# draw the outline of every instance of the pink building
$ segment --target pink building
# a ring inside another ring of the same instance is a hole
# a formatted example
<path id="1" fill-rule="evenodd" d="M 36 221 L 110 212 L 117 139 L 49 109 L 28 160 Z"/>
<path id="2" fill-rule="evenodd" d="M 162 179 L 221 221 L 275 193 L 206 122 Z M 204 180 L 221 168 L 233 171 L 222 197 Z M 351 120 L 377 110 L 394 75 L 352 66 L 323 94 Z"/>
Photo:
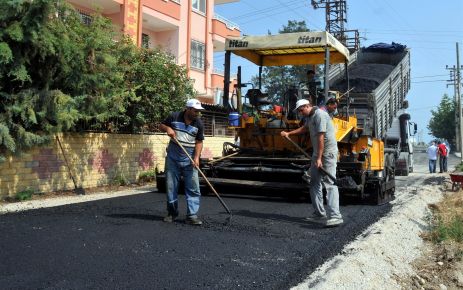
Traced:
<path id="1" fill-rule="evenodd" d="M 68 0 L 81 14 L 83 21 L 91 21 L 91 14 L 98 10 L 105 16 L 111 19 L 124 33 L 129 34 L 137 45 L 149 48 L 160 47 L 165 51 L 170 53 L 176 58 L 178 65 L 185 65 L 188 69 L 188 73 L 198 93 L 197 98 L 206 103 L 215 104 L 223 90 L 223 74 L 219 72 L 223 67 L 222 63 L 216 65 L 219 70 L 214 70 L 213 54 L 224 50 L 225 38 L 240 35 L 239 27 L 235 24 L 214 13 L 214 6 L 239 1 L 238 0 L 110 0 Z"/>

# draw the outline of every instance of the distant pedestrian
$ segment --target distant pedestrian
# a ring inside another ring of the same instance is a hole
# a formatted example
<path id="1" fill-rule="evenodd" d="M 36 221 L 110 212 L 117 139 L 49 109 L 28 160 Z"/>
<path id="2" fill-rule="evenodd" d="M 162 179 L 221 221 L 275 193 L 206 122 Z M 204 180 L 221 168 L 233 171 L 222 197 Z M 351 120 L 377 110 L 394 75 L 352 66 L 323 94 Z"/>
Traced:
<path id="1" fill-rule="evenodd" d="M 427 152 L 429 161 L 429 172 L 431 173 L 435 173 L 436 171 L 436 164 L 438 153 L 438 147 L 436 146 L 434 141 L 432 141 L 430 146 L 427 148 Z"/>
<path id="2" fill-rule="evenodd" d="M 447 158 L 448 154 L 447 152 L 447 148 L 445 144 L 439 141 L 438 142 L 438 149 L 439 161 L 440 171 L 439 173 L 447 172 Z"/>

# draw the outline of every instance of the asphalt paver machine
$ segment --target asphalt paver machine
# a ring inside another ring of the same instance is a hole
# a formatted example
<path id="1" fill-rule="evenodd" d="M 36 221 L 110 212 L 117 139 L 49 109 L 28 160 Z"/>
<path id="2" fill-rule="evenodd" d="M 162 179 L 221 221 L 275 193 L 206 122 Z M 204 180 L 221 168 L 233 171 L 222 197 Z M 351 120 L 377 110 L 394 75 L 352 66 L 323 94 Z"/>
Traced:
<path id="1" fill-rule="evenodd" d="M 202 162 L 201 168 L 215 186 L 233 190 L 238 193 L 266 192 L 276 191 L 285 195 L 296 195 L 307 191 L 310 180 L 306 173 L 311 160 L 298 149 L 302 149 L 311 154 L 311 144 L 309 135 L 291 136 L 292 140 L 297 146 L 281 137 L 280 132 L 284 130 L 292 130 L 300 126 L 300 117 L 293 110 L 298 99 L 306 98 L 315 103 L 315 99 L 308 86 L 289 89 L 279 104 L 272 102 L 261 86 L 262 66 L 310 65 L 324 65 L 324 82 L 323 97 L 335 93 L 339 99 L 342 92 L 333 92 L 329 90 L 330 67 L 334 64 L 344 63 L 347 67 L 349 60 L 349 50 L 328 32 L 300 32 L 262 36 L 248 36 L 226 39 L 225 48 L 224 106 L 230 107 L 228 97 L 232 87 L 230 82 L 231 54 L 242 57 L 259 66 L 259 84 L 257 88 L 249 89 L 242 98 L 240 78 L 236 86 L 238 96 L 236 110 L 230 112 L 230 123 L 239 138 L 239 145 L 229 142 L 224 143 L 222 157 L 215 160 Z M 383 141 L 368 135 L 358 126 L 355 112 L 349 111 L 349 95 L 347 90 L 340 101 L 339 114 L 332 120 L 335 126 L 339 152 L 336 179 L 341 195 L 354 195 L 364 199 L 369 199 L 378 204 L 392 200 L 395 188 L 393 156 L 385 153 Z"/>

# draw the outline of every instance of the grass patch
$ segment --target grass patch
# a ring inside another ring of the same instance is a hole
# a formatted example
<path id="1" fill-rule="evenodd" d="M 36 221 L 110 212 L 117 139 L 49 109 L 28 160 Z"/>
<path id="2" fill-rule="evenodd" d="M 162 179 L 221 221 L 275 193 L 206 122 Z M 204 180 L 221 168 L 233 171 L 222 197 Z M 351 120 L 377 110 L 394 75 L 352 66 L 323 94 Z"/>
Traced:
<path id="1" fill-rule="evenodd" d="M 456 242 L 463 245 L 463 197 L 460 191 L 446 195 L 440 203 L 430 205 L 430 208 L 433 214 L 429 220 L 430 222 L 430 231 L 424 235 L 426 238 L 434 243 L 438 243 L 450 241 Z"/>
<path id="2" fill-rule="evenodd" d="M 463 171 L 463 163 L 458 164 L 456 167 L 455 165 L 455 170 L 458 171 Z"/>
<path id="3" fill-rule="evenodd" d="M 34 194 L 34 191 L 30 189 L 28 189 L 26 190 L 20 191 L 15 194 L 15 199 L 21 201 L 28 200 L 32 199 L 32 195 Z"/>
<path id="4" fill-rule="evenodd" d="M 156 171 L 155 169 L 151 169 L 151 170 L 141 172 L 139 175 L 139 181 L 142 182 L 153 182 L 155 180 L 156 176 Z"/>
<path id="5" fill-rule="evenodd" d="M 444 223 L 440 218 L 433 227 L 432 231 L 431 240 L 436 243 L 439 243 L 445 241 L 452 240 L 460 243 L 463 242 L 463 219 L 459 217 L 456 217 L 448 223 Z"/>
<path id="6" fill-rule="evenodd" d="M 117 172 L 114 177 L 111 183 L 111 185 L 121 186 L 125 186 L 130 184 L 130 183 L 126 176 L 121 172 Z"/>

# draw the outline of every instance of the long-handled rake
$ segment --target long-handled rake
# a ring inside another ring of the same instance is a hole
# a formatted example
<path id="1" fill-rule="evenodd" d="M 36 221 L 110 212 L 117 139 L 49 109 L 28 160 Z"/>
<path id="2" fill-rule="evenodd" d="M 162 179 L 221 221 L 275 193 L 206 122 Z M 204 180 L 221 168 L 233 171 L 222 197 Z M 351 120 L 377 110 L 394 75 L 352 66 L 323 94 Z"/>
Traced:
<path id="1" fill-rule="evenodd" d="M 311 161 L 312 161 L 312 159 L 310 155 L 302 148 L 296 143 L 287 136 L 286 137 L 285 139 L 289 141 L 291 143 L 300 151 Z M 336 184 L 336 177 L 335 177 L 324 169 L 323 167 L 319 167 L 319 170 L 327 176 Z"/>
<path id="2" fill-rule="evenodd" d="M 60 137 L 56 136 L 57 141 L 61 150 L 63 156 L 70 176 L 73 182 L 74 186 L 74 192 L 79 195 L 85 195 L 85 190 L 81 187 L 77 187 L 76 181 L 73 175 L 70 167 L 68 162 L 63 148 L 59 138 Z"/>
<path id="3" fill-rule="evenodd" d="M 173 139 L 179 146 L 185 154 L 186 154 L 193 165 L 199 172 L 209 186 L 216 196 L 229 215 L 229 222 L 231 221 L 232 213 L 228 207 L 223 200 L 209 181 L 205 175 L 202 171 L 194 162 L 194 161 L 186 150 L 177 139 L 177 138 L 174 137 Z"/>

